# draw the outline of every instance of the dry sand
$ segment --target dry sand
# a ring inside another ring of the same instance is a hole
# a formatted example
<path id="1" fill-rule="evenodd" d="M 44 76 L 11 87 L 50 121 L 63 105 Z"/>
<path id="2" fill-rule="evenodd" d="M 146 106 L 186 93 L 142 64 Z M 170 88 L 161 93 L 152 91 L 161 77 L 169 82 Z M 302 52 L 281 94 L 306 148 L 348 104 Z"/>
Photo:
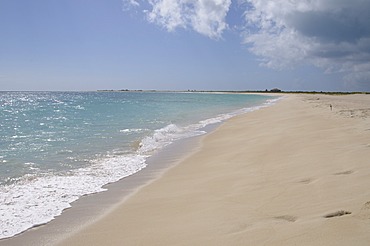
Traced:
<path id="1" fill-rule="evenodd" d="M 119 206 L 94 224 L 82 229 L 63 241 L 60 245 L 285 245 L 370 245 L 370 95 L 329 96 L 319 95 L 290 95 L 273 106 L 249 113 L 229 120 L 215 131 L 203 138 L 200 149 L 169 170 L 160 178 L 142 188 Z"/>

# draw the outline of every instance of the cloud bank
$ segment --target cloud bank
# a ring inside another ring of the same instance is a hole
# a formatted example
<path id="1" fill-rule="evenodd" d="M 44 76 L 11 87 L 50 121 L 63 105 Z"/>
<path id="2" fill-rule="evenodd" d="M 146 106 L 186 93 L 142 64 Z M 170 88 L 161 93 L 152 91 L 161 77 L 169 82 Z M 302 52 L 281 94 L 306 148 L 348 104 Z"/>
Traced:
<path id="1" fill-rule="evenodd" d="M 275 69 L 288 69 L 300 64 L 311 64 L 322 69 L 328 73 L 343 73 L 345 82 L 358 82 L 370 84 L 370 27 L 369 23 L 370 1 L 366 0 L 267 0 L 239 0 L 233 4 L 244 13 L 240 18 L 243 24 L 238 29 L 242 38 L 242 42 L 249 47 L 250 52 L 260 57 L 262 65 Z M 125 5 L 135 8 L 141 8 L 148 21 L 162 27 L 170 32 L 180 28 L 189 29 L 213 39 L 220 39 L 225 31 L 230 29 L 226 20 L 231 8 L 231 0 L 149 0 L 145 1 L 133 0 L 123 0 Z"/>
<path id="2" fill-rule="evenodd" d="M 346 74 L 345 79 L 348 83 L 355 82 L 370 83 L 370 27 L 369 22 L 370 2 L 365 0 L 348 1 L 344 0 L 308 0 L 304 1 L 296 0 L 289 1 L 281 0 L 247 0 L 248 9 L 244 13 L 245 23 L 243 35 L 244 43 L 250 46 L 250 51 L 262 58 L 262 65 L 277 69 L 288 68 L 300 63 L 310 63 L 323 69 L 327 72 L 342 72 Z"/>

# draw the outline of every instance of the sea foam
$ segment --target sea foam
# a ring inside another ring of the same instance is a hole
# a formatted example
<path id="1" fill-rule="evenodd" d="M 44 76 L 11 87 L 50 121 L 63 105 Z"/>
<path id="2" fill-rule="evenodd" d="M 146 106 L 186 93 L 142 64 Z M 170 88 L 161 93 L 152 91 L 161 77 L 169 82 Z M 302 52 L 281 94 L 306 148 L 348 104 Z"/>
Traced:
<path id="1" fill-rule="evenodd" d="M 7 186 L 0 186 L 0 214 L 2 219 L 0 221 L 0 238 L 4 238 L 13 236 L 29 228 L 46 223 L 62 213 L 64 209 L 69 208 L 71 203 L 84 195 L 100 192 L 105 190 L 103 186 L 109 183 L 115 182 L 121 179 L 139 171 L 146 166 L 145 160 L 147 156 L 139 155 L 129 155 L 125 156 L 117 156 L 93 161 L 89 167 L 79 169 L 60 175 L 45 174 L 42 176 L 25 175 L 19 181 Z"/>

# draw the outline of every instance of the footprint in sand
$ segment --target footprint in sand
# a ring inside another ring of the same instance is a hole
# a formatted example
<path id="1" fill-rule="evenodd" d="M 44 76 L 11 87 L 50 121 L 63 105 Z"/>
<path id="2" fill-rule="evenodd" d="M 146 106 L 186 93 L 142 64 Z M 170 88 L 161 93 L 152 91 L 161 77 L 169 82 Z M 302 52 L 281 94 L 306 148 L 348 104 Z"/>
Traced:
<path id="1" fill-rule="evenodd" d="M 370 201 L 366 202 L 363 206 L 362 209 L 370 209 Z"/>
<path id="2" fill-rule="evenodd" d="M 348 175 L 353 173 L 355 171 L 351 170 L 346 170 L 348 171 L 345 171 L 334 173 L 334 175 Z"/>
<path id="3" fill-rule="evenodd" d="M 361 209 L 358 213 L 356 217 L 360 218 L 361 219 L 366 220 L 370 219 L 370 201 L 369 201 L 365 203 L 364 204 Z"/>
<path id="4" fill-rule="evenodd" d="M 274 219 L 287 221 L 288 222 L 295 222 L 297 219 L 297 217 L 289 215 L 284 215 L 280 216 L 274 217 Z"/>
<path id="5" fill-rule="evenodd" d="M 237 234 L 245 232 L 245 231 L 249 229 L 248 228 L 252 226 L 252 224 L 245 223 L 241 223 L 237 225 L 235 225 L 230 229 L 229 234 Z"/>
<path id="6" fill-rule="evenodd" d="M 303 179 L 298 182 L 304 184 L 309 184 L 313 182 L 314 180 L 310 178 L 305 178 L 307 179 Z"/>
<path id="7" fill-rule="evenodd" d="M 325 218 L 329 218 L 340 217 L 342 216 L 351 214 L 351 212 L 343 210 L 340 210 L 338 211 L 324 215 L 323 217 Z"/>

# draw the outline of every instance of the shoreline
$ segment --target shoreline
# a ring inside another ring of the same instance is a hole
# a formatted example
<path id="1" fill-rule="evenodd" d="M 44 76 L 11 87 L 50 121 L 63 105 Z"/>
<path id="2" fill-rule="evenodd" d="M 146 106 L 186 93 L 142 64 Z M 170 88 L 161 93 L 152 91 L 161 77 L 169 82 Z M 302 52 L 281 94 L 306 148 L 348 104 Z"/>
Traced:
<path id="1" fill-rule="evenodd" d="M 200 149 L 183 160 L 179 164 L 168 170 L 158 179 L 143 187 L 123 203 L 94 223 L 75 232 L 59 245 L 121 245 L 123 241 L 127 245 L 283 245 L 368 245 L 370 238 L 368 232 L 370 228 L 370 169 L 368 165 L 370 154 L 369 95 L 333 96 L 317 95 L 291 95 L 277 104 L 230 119 L 216 130 L 202 138 Z"/>
<path id="2" fill-rule="evenodd" d="M 34 226 L 26 230 L 11 237 L 3 238 L 0 241 L 0 246 L 5 240 L 5 242 L 18 240 L 18 238 L 26 238 L 27 243 L 33 237 L 38 238 L 39 234 L 42 236 L 51 232 L 53 227 L 55 231 L 64 231 L 68 232 L 72 230 L 66 225 L 65 221 L 69 224 L 74 225 L 70 227 L 80 227 L 80 221 L 75 222 L 74 215 L 81 217 L 82 221 L 87 221 L 88 224 L 90 221 L 95 219 L 95 217 L 99 217 L 100 211 L 104 212 L 107 208 L 100 208 L 101 206 L 95 205 L 93 201 L 96 200 L 100 203 L 102 203 L 96 199 L 90 198 L 90 196 L 98 196 L 103 202 L 103 207 L 109 207 L 114 204 L 121 200 L 119 199 L 120 195 L 114 195 L 114 192 L 110 192 L 110 196 L 106 195 L 100 195 L 100 192 L 95 193 L 80 197 L 78 200 L 84 200 L 82 201 L 76 201 L 71 204 L 72 207 L 68 207 L 64 209 L 62 215 L 55 216 L 52 220 L 44 224 L 33 223 Z M 120 182 L 124 188 L 115 188 L 118 194 L 122 189 L 124 194 L 133 192 L 131 190 L 135 190 L 137 186 L 143 185 L 146 181 L 146 179 L 153 179 L 156 177 L 145 177 L 149 175 L 143 174 L 142 176 L 146 178 L 124 178 L 124 181 Z M 214 124 L 219 120 L 216 116 L 216 121 L 214 122 L 210 121 L 201 125 Z M 176 150 L 179 154 L 179 156 L 183 154 L 184 150 L 180 148 Z M 81 207 L 87 208 L 88 210 L 92 210 L 91 216 L 83 209 Z M 231 112 L 224 115 L 231 117 L 234 112 Z M 103 187 L 112 187 L 115 185 L 111 183 Z M 164 157 L 164 162 L 171 162 L 165 158 L 168 157 Z M 149 159 L 154 159 L 149 156 L 148 162 L 153 162 Z M 111 196 L 118 197 L 119 198 L 112 199 Z M 41 231 L 45 231 L 46 233 L 38 233 Z M 44 229 L 44 227 L 48 227 L 50 229 Z M 141 170 L 139 173 L 134 176 L 141 174 Z M 139 181 L 138 185 L 136 180 L 140 180 Z M 126 186 L 131 187 L 133 188 L 126 188 Z M 78 212 L 71 212 L 76 210 Z M 163 152 L 160 149 L 159 152 Z M 161 163 L 160 166 L 164 166 Z M 145 181 L 140 181 L 142 179 Z M 161 160 L 156 161 L 160 162 Z M 78 208 L 76 209 L 76 205 Z M 93 207 L 92 209 L 89 207 Z M 35 234 L 35 236 L 31 235 Z M 204 128 L 207 129 L 208 127 Z M 56 220 L 57 218 L 58 222 Z"/>
<path id="3" fill-rule="evenodd" d="M 261 132 L 245 129 L 251 126 L 251 122 L 255 122 L 252 126 L 256 127 L 260 116 L 273 118 L 282 114 L 275 107 L 282 108 L 281 104 L 285 104 L 285 110 L 291 110 L 292 106 L 287 107 L 286 101 L 298 102 L 310 107 L 305 108 L 316 111 L 308 113 L 316 114 L 336 123 L 340 122 L 341 127 L 351 133 L 365 132 L 369 137 L 370 129 L 369 121 L 370 110 L 366 110 L 366 103 L 370 102 L 370 96 L 360 95 L 338 96 L 316 95 L 282 95 L 283 99 L 274 105 L 241 115 L 232 118 L 207 130 L 207 134 L 178 141 L 148 159 L 149 165 L 140 172 L 125 178 L 115 183 L 107 185 L 108 191 L 90 195 L 82 198 L 72 204 L 72 208 L 64 211 L 62 215 L 47 224 L 36 227 L 11 238 L 0 240 L 0 245 L 21 245 L 27 243 L 27 245 L 55 245 L 59 242 L 64 245 L 99 245 L 99 240 L 110 238 L 110 245 L 121 245 L 122 240 L 114 229 L 119 223 L 110 217 L 119 217 L 123 208 L 133 208 L 131 203 L 139 197 L 140 205 L 138 209 L 149 210 L 153 213 L 162 213 L 164 208 L 160 207 L 161 203 L 157 203 L 161 212 L 156 211 L 158 207 L 149 208 L 141 204 L 143 200 L 142 194 L 149 190 L 149 195 L 164 196 L 165 202 L 176 202 L 164 195 L 163 190 L 158 190 L 156 187 L 170 177 L 175 178 L 181 177 L 180 182 L 173 181 L 173 187 L 165 188 L 172 193 L 177 185 L 189 183 L 189 178 L 196 174 L 197 170 L 192 170 L 183 166 L 196 164 L 189 164 L 189 159 L 191 160 L 203 153 L 210 142 L 215 147 L 214 141 L 219 142 L 219 151 L 211 151 L 209 155 L 203 154 L 202 161 L 208 161 L 208 157 L 217 156 L 224 150 L 219 137 L 232 141 L 243 136 L 237 136 L 232 132 L 227 136 L 219 132 L 231 127 L 251 132 L 250 138 L 257 139 L 256 135 L 261 135 Z M 245 245 L 245 243 L 259 244 L 263 241 L 253 241 L 244 240 L 245 236 L 241 237 L 235 236 L 232 240 L 220 241 L 209 239 L 214 235 L 211 229 L 205 231 L 210 238 L 205 241 L 200 237 L 194 237 L 191 242 L 187 238 L 181 239 L 182 234 L 187 234 L 199 236 L 196 232 L 197 224 L 193 224 L 185 233 L 180 233 L 177 238 L 167 236 L 173 229 L 167 225 L 160 229 L 164 235 L 161 239 L 152 235 L 140 237 L 131 237 L 132 241 L 128 239 L 127 245 L 147 244 L 154 245 L 172 244 L 179 245 L 200 245 L 210 243 L 217 245 L 226 245 L 222 242 L 233 245 Z M 248 222 L 236 223 L 235 227 L 255 227 L 263 229 L 285 223 L 289 223 L 293 226 L 312 222 L 312 219 L 305 221 L 298 215 L 282 214 L 269 219 L 257 217 Z M 323 215 L 316 216 L 315 220 L 322 217 L 333 218 L 333 220 L 360 216 L 370 218 L 370 210 L 368 215 L 365 201 L 357 213 L 343 207 L 334 211 L 328 211 Z M 208 202 L 212 211 L 219 202 L 218 207 L 224 207 L 229 211 L 223 214 L 219 211 L 222 217 L 234 217 L 238 215 L 237 211 L 233 211 L 233 206 L 229 206 L 228 196 L 223 192 L 222 196 L 212 197 Z M 331 175 L 338 177 L 350 177 L 359 173 L 353 168 L 339 171 Z M 197 195 L 197 186 L 195 189 L 186 191 L 189 200 L 183 202 L 191 206 Z M 298 177 L 292 182 L 307 185 L 317 183 L 314 177 L 303 178 L 299 181 Z M 101 228 L 107 223 L 111 223 L 104 235 L 96 233 L 97 228 Z M 234 156 L 243 155 L 243 148 L 234 146 Z M 294 116 L 287 114 L 295 112 L 289 111 L 279 119 L 278 123 Z M 231 179 L 237 180 L 240 175 L 232 172 L 227 172 Z M 298 229 L 285 232 L 290 238 L 294 233 L 302 232 Z M 173 176 L 177 169 L 185 170 L 184 175 Z M 247 163 L 256 156 L 243 157 L 241 161 Z M 95 234 L 90 242 L 85 236 L 87 232 Z M 266 136 L 272 129 L 261 129 L 266 130 L 261 141 L 265 141 Z M 211 183 L 213 178 L 209 177 L 208 170 L 204 177 Z M 221 190 L 225 188 L 221 186 L 224 180 L 220 180 L 220 184 L 214 183 Z M 225 174 L 218 171 L 214 174 L 220 178 Z M 182 194 L 174 194 L 176 199 L 183 199 Z M 164 220 L 171 221 L 167 214 L 163 212 Z M 370 147 L 370 142 L 362 144 L 362 148 Z M 249 208 L 253 207 L 253 202 L 249 205 L 247 200 L 244 204 Z M 129 224 L 137 219 L 126 218 Z M 199 157 L 195 159 L 194 163 L 200 164 Z M 343 97 L 351 97 L 350 100 L 343 101 Z M 184 217 L 186 224 L 193 216 L 188 218 Z M 256 146 L 257 151 L 262 151 L 261 146 Z M 213 173 L 212 165 L 208 165 L 209 170 Z M 217 222 L 208 226 L 218 227 Z M 330 111 L 329 104 L 333 105 L 334 110 Z M 355 119 L 355 127 L 349 126 L 348 123 L 353 124 Z M 366 192 L 367 198 L 370 202 L 370 194 Z M 149 204 L 155 205 L 152 200 L 148 199 Z M 239 191 L 229 193 L 230 197 Z M 264 178 L 261 174 L 255 174 L 260 178 Z M 199 185 L 204 181 L 197 180 Z M 234 234 L 241 234 L 244 232 L 235 232 Z M 217 166 L 222 166 L 222 163 L 217 163 Z M 210 218 L 206 216 L 207 224 Z M 148 222 L 155 223 L 150 218 Z M 222 230 L 224 224 L 217 230 Z M 210 199 L 205 195 L 204 200 Z M 266 180 L 258 181 L 262 184 Z M 364 235 L 363 239 L 370 239 Z M 358 105 L 364 105 L 365 101 L 365 108 Z M 199 219 L 204 214 L 199 214 Z M 227 147 L 224 151 L 230 151 Z M 277 159 L 282 158 L 278 154 Z M 360 158 L 366 159 L 366 155 Z M 363 227 L 368 231 L 369 227 Z M 159 228 L 150 229 L 154 231 Z M 253 142 L 253 139 L 246 142 Z M 261 128 L 265 125 L 261 123 Z M 257 225 L 252 225 L 255 221 Z M 259 239 L 263 236 L 259 234 Z M 175 216 L 179 216 L 176 212 Z"/>

